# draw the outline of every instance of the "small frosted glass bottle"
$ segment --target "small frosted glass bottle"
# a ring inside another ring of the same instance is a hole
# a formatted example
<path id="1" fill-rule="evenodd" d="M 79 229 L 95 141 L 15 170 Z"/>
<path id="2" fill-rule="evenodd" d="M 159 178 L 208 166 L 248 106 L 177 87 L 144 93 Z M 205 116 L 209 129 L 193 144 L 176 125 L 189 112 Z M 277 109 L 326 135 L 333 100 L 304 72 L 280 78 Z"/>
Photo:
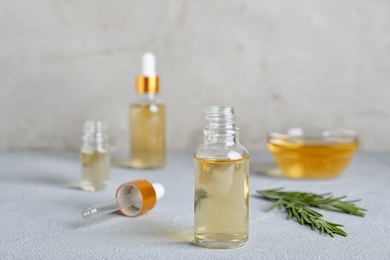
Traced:
<path id="1" fill-rule="evenodd" d="M 108 189 L 110 174 L 109 176 L 110 160 L 110 156 L 107 131 L 107 126 L 104 122 L 98 121 L 86 121 L 84 125 L 84 133 L 82 138 L 83 142 L 83 145 L 81 149 L 82 173 L 81 188 L 87 191 L 93 191 Z"/>
<path id="2" fill-rule="evenodd" d="M 137 168 L 156 168 L 164 166 L 166 159 L 165 136 L 165 105 L 156 99 L 159 91 L 159 78 L 156 74 L 155 61 L 155 56 L 151 53 L 145 53 L 142 60 L 142 75 L 137 77 L 137 86 L 136 90 L 138 94 L 138 101 L 131 104 L 129 109 L 130 125 L 130 158 L 131 166 Z"/>
<path id="3" fill-rule="evenodd" d="M 232 248 L 244 245 L 248 238 L 248 186 L 249 164 L 249 153 L 239 142 L 239 130 L 237 126 L 237 118 L 234 108 L 230 107 L 223 107 L 214 106 L 207 108 L 206 113 L 207 125 L 204 130 L 204 143 L 196 150 L 194 158 L 195 180 L 195 190 L 194 209 L 195 215 L 194 238 L 196 243 L 201 246 L 212 248 Z"/>

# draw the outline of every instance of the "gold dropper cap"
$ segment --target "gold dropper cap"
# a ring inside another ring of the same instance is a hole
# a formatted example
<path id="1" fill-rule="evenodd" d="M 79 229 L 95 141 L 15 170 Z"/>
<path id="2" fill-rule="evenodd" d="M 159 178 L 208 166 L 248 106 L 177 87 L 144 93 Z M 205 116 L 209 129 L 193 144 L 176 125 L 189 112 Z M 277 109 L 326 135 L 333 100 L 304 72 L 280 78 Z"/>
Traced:
<path id="1" fill-rule="evenodd" d="M 142 57 L 142 75 L 139 75 L 136 80 L 136 89 L 137 93 L 141 94 L 146 93 L 158 93 L 159 91 L 159 79 L 156 73 L 156 59 L 153 53 L 147 52 L 149 53 L 145 53 Z"/>
<path id="2" fill-rule="evenodd" d="M 145 76 L 141 75 L 137 77 L 136 82 L 136 89 L 137 93 L 141 94 L 148 93 L 158 93 L 159 91 L 159 77 L 157 76 Z"/>
<path id="3" fill-rule="evenodd" d="M 162 191 L 162 195 L 157 194 L 153 184 L 143 179 L 139 179 L 141 180 L 136 180 L 131 182 L 125 183 L 118 187 L 115 197 L 117 198 L 132 193 L 135 191 L 134 195 L 139 202 L 140 200 L 140 205 L 133 205 L 130 207 L 126 207 L 119 210 L 120 213 L 125 216 L 134 217 L 142 214 L 152 209 L 155 205 L 158 197 L 162 197 L 163 193 Z"/>

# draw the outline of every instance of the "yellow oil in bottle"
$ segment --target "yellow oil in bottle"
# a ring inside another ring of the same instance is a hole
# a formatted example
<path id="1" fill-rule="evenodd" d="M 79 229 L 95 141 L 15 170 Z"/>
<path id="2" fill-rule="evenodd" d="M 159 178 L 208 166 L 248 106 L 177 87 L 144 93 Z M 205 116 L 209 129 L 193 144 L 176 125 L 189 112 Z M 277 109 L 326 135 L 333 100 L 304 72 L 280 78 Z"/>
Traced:
<path id="1" fill-rule="evenodd" d="M 165 149 L 165 107 L 161 104 L 132 104 L 130 107 L 130 141 L 131 155 L 130 160 L 133 167 L 140 168 L 150 168 L 161 167 L 165 165 L 166 152 Z"/>
<path id="2" fill-rule="evenodd" d="M 319 143 L 315 144 L 297 143 L 291 143 L 280 141 L 274 141 L 267 144 L 268 148 L 273 154 L 276 163 L 285 174 L 286 177 L 295 178 L 323 178 L 334 177 L 340 173 L 348 166 L 353 154 L 357 150 L 358 146 L 357 141 L 345 143 L 341 142 L 323 144 Z"/>
<path id="3" fill-rule="evenodd" d="M 107 188 L 109 184 L 110 155 L 108 150 L 90 150 L 82 149 L 81 153 L 82 165 L 82 173 L 81 188 L 84 190 L 91 191 L 102 190 Z"/>
<path id="4" fill-rule="evenodd" d="M 195 167 L 195 242 L 201 246 L 215 248 L 230 248 L 242 245 L 248 240 L 248 188 L 249 156 L 238 160 L 224 160 L 197 158 L 194 159 Z"/>

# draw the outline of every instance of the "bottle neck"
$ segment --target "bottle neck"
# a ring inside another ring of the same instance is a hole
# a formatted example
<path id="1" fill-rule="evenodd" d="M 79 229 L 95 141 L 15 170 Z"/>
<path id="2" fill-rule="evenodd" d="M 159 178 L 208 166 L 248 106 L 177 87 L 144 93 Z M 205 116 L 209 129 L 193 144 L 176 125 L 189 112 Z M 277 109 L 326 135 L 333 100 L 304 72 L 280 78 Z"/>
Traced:
<path id="1" fill-rule="evenodd" d="M 141 102 L 149 103 L 154 102 L 156 102 L 157 97 L 157 93 L 149 92 L 150 93 L 146 93 L 138 94 L 138 100 Z"/>
<path id="2" fill-rule="evenodd" d="M 204 144 L 208 145 L 213 144 L 218 145 L 229 146 L 233 146 L 237 144 L 239 144 L 239 139 L 238 134 L 234 135 L 235 136 L 227 135 L 224 136 L 222 135 L 208 134 L 204 133 Z"/>
<path id="3" fill-rule="evenodd" d="M 105 122 L 99 121 L 86 121 L 84 124 L 84 132 L 82 137 L 83 143 L 83 147 L 81 148 L 88 150 L 106 150 L 109 148 L 108 141 L 107 129 L 107 125 Z"/>
<path id="4" fill-rule="evenodd" d="M 206 145 L 211 144 L 221 145 L 228 146 L 232 146 L 239 143 L 239 129 L 237 126 L 237 116 L 233 107 L 222 107 L 214 106 L 207 108 L 206 112 L 206 116 L 207 124 L 204 130 L 204 142 Z"/>

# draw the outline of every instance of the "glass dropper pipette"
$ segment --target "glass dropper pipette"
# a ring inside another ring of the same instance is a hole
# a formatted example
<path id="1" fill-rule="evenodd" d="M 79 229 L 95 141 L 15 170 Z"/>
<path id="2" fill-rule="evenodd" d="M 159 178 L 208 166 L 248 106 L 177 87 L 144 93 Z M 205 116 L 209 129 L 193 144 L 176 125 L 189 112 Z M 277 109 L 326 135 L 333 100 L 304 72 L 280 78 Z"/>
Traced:
<path id="1" fill-rule="evenodd" d="M 118 188 L 116 194 L 116 198 L 111 200 L 95 204 L 88 207 L 82 212 L 82 217 L 86 219 L 90 219 L 98 217 L 118 210 L 124 215 L 133 217 L 141 214 L 146 212 L 153 208 L 155 204 L 158 199 L 162 198 L 165 192 L 164 188 L 161 184 L 157 183 L 152 184 L 145 180 L 139 180 L 123 184 Z"/>

